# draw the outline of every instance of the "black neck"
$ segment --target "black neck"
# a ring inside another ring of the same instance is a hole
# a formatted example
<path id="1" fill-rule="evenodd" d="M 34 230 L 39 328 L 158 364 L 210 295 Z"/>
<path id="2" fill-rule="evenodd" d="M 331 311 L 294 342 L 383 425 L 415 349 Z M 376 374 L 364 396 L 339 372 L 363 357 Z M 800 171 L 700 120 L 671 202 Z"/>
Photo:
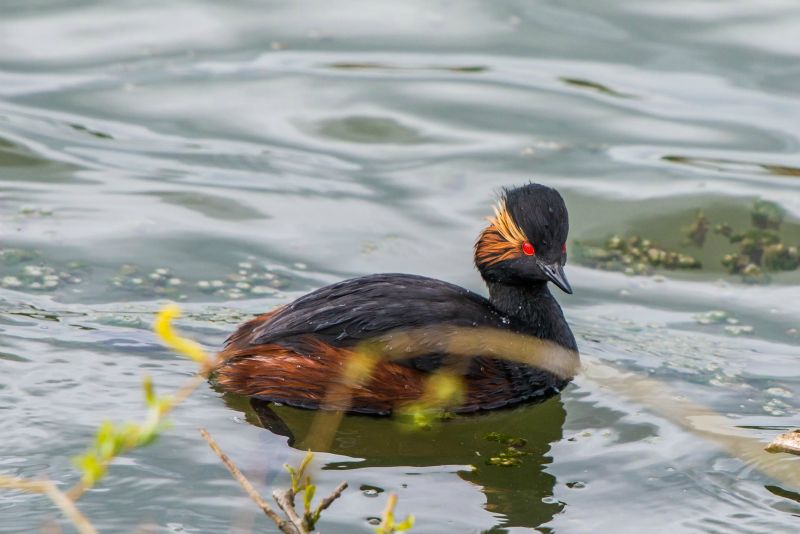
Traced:
<path id="1" fill-rule="evenodd" d="M 576 342 L 564 317 L 560 306 L 549 290 L 546 282 L 540 282 L 523 285 L 510 285 L 494 283 L 488 283 L 490 301 L 497 310 L 515 320 L 525 333 L 553 341 L 569 349 L 577 350 Z"/>

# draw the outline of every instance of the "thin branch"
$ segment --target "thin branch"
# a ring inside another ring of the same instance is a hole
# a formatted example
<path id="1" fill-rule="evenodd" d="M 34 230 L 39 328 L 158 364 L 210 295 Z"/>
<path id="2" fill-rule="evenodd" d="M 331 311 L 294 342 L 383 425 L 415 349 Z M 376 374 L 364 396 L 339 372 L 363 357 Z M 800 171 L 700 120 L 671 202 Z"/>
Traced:
<path id="1" fill-rule="evenodd" d="M 0 474 L 0 487 L 19 490 L 31 493 L 46 493 L 48 488 L 46 487 L 52 482 L 40 480 L 33 480 L 18 478 Z"/>
<path id="2" fill-rule="evenodd" d="M 80 481 L 76 483 L 65 492 L 65 494 L 71 501 L 75 502 L 80 499 L 83 495 L 89 488 L 85 485 L 81 479 Z"/>
<path id="3" fill-rule="evenodd" d="M 199 364 L 199 371 L 179 389 L 171 398 L 165 397 L 163 403 L 159 403 L 154 422 L 149 416 L 145 424 L 157 424 L 168 414 L 187 399 L 207 378 L 219 361 L 219 356 L 209 359 L 198 344 L 180 337 L 171 327 L 171 320 L 179 316 L 179 311 L 173 307 L 161 311 L 157 317 L 155 331 L 171 347 Z M 66 491 L 61 491 L 52 481 L 28 480 L 0 475 L 0 486 L 35 493 L 46 494 L 51 500 L 73 524 L 81 534 L 97 534 L 97 531 L 88 520 L 77 508 L 74 503 L 83 496 L 85 492 L 94 485 L 95 479 L 87 481 L 85 477 Z M 294 528 L 274 512 L 270 515 L 267 511 L 268 506 L 239 471 L 239 477 L 244 480 L 247 486 L 236 476 L 237 469 L 229 459 L 225 462 L 226 458 L 212 441 L 208 442 L 223 460 L 240 483 L 258 497 L 256 501 L 273 521 L 287 534 L 297 534 Z M 104 471 L 106 467 L 112 463 L 117 456 L 143 444 L 137 443 L 122 447 L 116 453 L 95 458 L 99 470 Z M 148 427 L 149 431 L 155 433 L 155 429 Z M 150 394 L 153 395 L 151 386 Z M 284 530 L 283 525 L 289 530 Z"/>
<path id="4" fill-rule="evenodd" d="M 334 501 L 340 497 L 342 493 L 348 486 L 347 482 L 341 482 L 333 491 L 329 496 L 322 500 L 314 513 L 314 517 L 320 517 L 321 512 L 328 508 Z"/>
<path id="5" fill-rule="evenodd" d="M 276 525 L 284 534 L 299 534 L 294 525 L 289 523 L 278 515 L 263 498 L 253 486 L 251 482 L 244 476 L 232 460 L 221 450 L 216 442 L 204 427 L 198 430 L 201 435 L 206 441 L 244 491 Z"/>
<path id="6" fill-rule="evenodd" d="M 80 534 L 98 534 L 98 532 L 86 517 L 78 509 L 74 503 L 65 493 L 58 489 L 56 485 L 49 481 L 20 479 L 3 475 L 0 475 L 0 487 L 4 487 L 34 493 L 44 494 L 53 502 L 74 525 Z"/>
<path id="7" fill-rule="evenodd" d="M 197 373 L 189 380 L 175 393 L 170 407 L 162 413 L 162 417 L 166 415 L 183 402 L 197 389 L 197 387 L 207 379 L 213 365 L 212 363 L 211 366 L 203 366 L 202 370 Z"/>
<path id="8" fill-rule="evenodd" d="M 298 532 L 302 534 L 309 534 L 308 526 L 306 520 L 298 515 L 294 507 L 294 493 L 291 489 L 287 490 L 283 490 L 275 489 L 272 494 L 279 507 L 282 509 Z"/>
<path id="9" fill-rule="evenodd" d="M 163 419 L 179 405 L 185 401 L 207 378 L 213 367 L 214 363 L 205 363 L 198 372 L 191 377 L 173 396 L 170 403 L 166 405 L 158 416 Z M 92 487 L 88 485 L 81 479 L 65 492 L 66 496 L 74 502 L 81 498 L 86 491 Z M 117 455 L 108 459 L 107 465 L 109 465 L 116 459 Z"/>
<path id="10" fill-rule="evenodd" d="M 98 532 L 86 517 L 78 509 L 73 501 L 63 492 L 58 489 L 54 484 L 50 484 L 48 491 L 46 493 L 51 500 L 55 503 L 78 530 L 82 534 L 98 534 Z"/>
<path id="11" fill-rule="evenodd" d="M 382 529 L 381 532 L 391 531 L 390 530 L 394 525 L 394 510 L 395 510 L 398 498 L 396 494 L 389 494 L 386 506 L 383 513 L 382 517 L 382 521 L 379 527 Z"/>

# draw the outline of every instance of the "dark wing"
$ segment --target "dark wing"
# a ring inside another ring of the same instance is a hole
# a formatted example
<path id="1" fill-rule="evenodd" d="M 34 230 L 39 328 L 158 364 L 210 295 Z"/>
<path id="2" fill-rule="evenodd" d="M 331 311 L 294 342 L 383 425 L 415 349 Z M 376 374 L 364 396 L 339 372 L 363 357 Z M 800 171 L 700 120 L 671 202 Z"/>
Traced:
<path id="1" fill-rule="evenodd" d="M 430 278 L 404 274 L 378 274 L 348 280 L 321 288 L 300 298 L 272 315 L 268 319 L 253 327 L 245 342 L 252 345 L 274 343 L 286 346 L 296 346 L 309 336 L 335 347 L 351 347 L 360 342 L 395 330 L 435 325 L 452 326 L 502 326 L 501 318 L 487 299 L 458 286 Z"/>
<path id="2" fill-rule="evenodd" d="M 448 360 L 446 345 L 440 344 L 435 327 L 487 327 L 514 331 L 514 325 L 491 305 L 487 299 L 460 287 L 430 278 L 400 274 L 379 274 L 348 280 L 316 290 L 288 305 L 256 318 L 241 326 L 229 339 L 221 355 L 225 360 L 218 370 L 218 382 L 230 391 L 307 408 L 319 407 L 330 390 L 344 359 L 350 357 L 350 349 L 369 339 L 403 339 L 397 332 L 419 328 L 432 333 L 430 338 L 423 332 L 421 342 L 424 350 L 404 359 L 382 362 L 374 369 L 371 385 L 356 389 L 353 397 L 348 400 L 350 411 L 369 413 L 390 413 L 396 404 L 420 398 L 424 392 L 426 374 L 447 365 L 464 373 L 468 383 L 467 400 L 456 411 L 470 411 L 494 408 L 537 397 L 545 398 L 563 387 L 567 382 L 544 371 L 518 363 L 475 354 L 473 358 Z"/>

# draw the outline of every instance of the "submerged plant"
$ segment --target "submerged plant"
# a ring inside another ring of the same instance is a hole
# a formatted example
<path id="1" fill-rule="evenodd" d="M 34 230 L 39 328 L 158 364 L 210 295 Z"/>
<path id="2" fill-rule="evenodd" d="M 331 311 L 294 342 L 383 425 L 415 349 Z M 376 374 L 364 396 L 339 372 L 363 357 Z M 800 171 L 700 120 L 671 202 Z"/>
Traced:
<path id="1" fill-rule="evenodd" d="M 463 378 L 453 373 L 445 371 L 439 371 L 432 374 L 426 381 L 424 392 L 422 397 L 416 401 L 405 405 L 398 410 L 398 421 L 402 424 L 410 424 L 411 429 L 424 430 L 430 430 L 436 422 L 454 417 L 452 413 L 448 412 L 447 408 L 460 405 L 465 400 L 466 388 Z"/>
<path id="2" fill-rule="evenodd" d="M 582 242 L 576 242 L 576 254 L 579 262 L 594 268 L 605 270 L 623 271 L 629 274 L 649 274 L 656 268 L 673 269 L 698 269 L 702 267 L 701 262 L 692 256 L 664 248 L 649 239 L 644 238 L 638 235 L 624 236 L 614 235 L 601 245 L 592 245 Z"/>
<path id="3" fill-rule="evenodd" d="M 789 271 L 796 270 L 800 265 L 800 253 L 797 246 L 787 245 L 782 242 L 779 232 L 784 216 L 784 209 L 772 202 L 757 199 L 750 210 L 752 228 L 738 233 L 727 223 L 717 224 L 713 230 L 737 247 L 735 251 L 724 256 L 721 262 L 729 273 L 741 275 L 745 282 L 762 282 L 768 280 L 767 272 Z"/>
<path id="4" fill-rule="evenodd" d="M 698 247 L 702 247 L 704 245 L 710 225 L 708 218 L 704 214 L 702 210 L 698 210 L 695 220 L 691 226 L 687 230 L 686 234 L 690 242 Z"/>
<path id="5" fill-rule="evenodd" d="M 0 248 L 0 287 L 11 289 L 22 289 L 40 292 L 49 292 L 81 283 L 89 270 L 83 262 L 71 261 L 61 265 L 54 265 L 46 264 L 40 253 L 36 251 L 11 248 Z"/>
<path id="6" fill-rule="evenodd" d="M 773 202 L 758 199 L 754 203 L 751 210 L 751 222 L 754 227 L 762 229 L 771 229 L 778 230 L 782 224 L 785 213 L 782 207 Z"/>
<path id="7" fill-rule="evenodd" d="M 526 448 L 527 444 L 527 440 L 498 433 L 499 432 L 490 432 L 483 437 L 488 441 L 496 442 L 504 447 L 495 455 L 486 460 L 486 464 L 489 465 L 508 467 L 518 466 L 522 464 L 522 457 L 530 455 L 534 453 Z"/>
<path id="8" fill-rule="evenodd" d="M 744 281 L 749 283 L 768 281 L 768 272 L 791 271 L 800 268 L 800 253 L 798 246 L 783 243 L 779 232 L 785 216 L 784 210 L 774 202 L 756 199 L 750 210 L 751 228 L 738 232 L 727 222 L 713 224 L 713 234 L 725 238 L 730 244 L 735 246 L 735 250 L 724 255 L 719 261 L 728 273 L 741 276 Z M 650 274 L 656 269 L 699 269 L 703 267 L 699 260 L 688 254 L 663 248 L 651 240 L 639 235 L 615 236 L 602 243 L 575 242 L 576 255 L 578 262 L 596 269 L 622 271 L 628 274 Z M 698 210 L 693 223 L 684 229 L 685 240 L 683 245 L 693 245 L 701 249 L 707 241 L 711 222 L 702 210 Z"/>

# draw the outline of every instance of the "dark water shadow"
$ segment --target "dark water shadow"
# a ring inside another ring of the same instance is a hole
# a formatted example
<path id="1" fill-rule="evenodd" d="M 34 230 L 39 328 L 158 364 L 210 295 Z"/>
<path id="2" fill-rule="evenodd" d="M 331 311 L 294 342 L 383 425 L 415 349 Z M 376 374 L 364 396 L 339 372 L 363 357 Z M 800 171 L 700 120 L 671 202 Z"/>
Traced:
<path id="1" fill-rule="evenodd" d="M 27 167 L 47 165 L 48 161 L 46 159 L 39 157 L 28 150 L 5 139 L 0 138 L 0 167 Z"/>
<path id="2" fill-rule="evenodd" d="M 618 98 L 636 98 L 635 95 L 619 92 L 605 85 L 590 80 L 577 78 L 562 77 L 558 79 L 565 84 L 577 88 L 590 90 Z"/>
<path id="3" fill-rule="evenodd" d="M 662 160 L 670 163 L 684 165 L 697 168 L 722 172 L 761 174 L 766 174 L 775 176 L 792 177 L 800 177 L 800 168 L 788 165 L 780 165 L 751 161 L 720 158 L 709 158 L 678 155 L 666 155 L 661 157 Z"/>
<path id="4" fill-rule="evenodd" d="M 552 498 L 557 479 L 546 469 L 553 460 L 549 455 L 551 444 L 562 439 L 566 412 L 560 397 L 554 397 L 542 403 L 447 420 L 427 430 L 414 430 L 390 418 L 355 415 L 344 417 L 329 448 L 322 451 L 352 458 L 352 461 L 329 462 L 322 469 L 347 471 L 366 468 L 464 466 L 457 476 L 479 487 L 486 497 L 485 509 L 498 516 L 498 528 L 517 526 L 531 528 L 547 523 L 564 508 L 564 504 Z M 230 408 L 244 413 L 246 421 L 276 434 L 287 437 L 289 445 L 299 450 L 306 450 L 305 441 L 312 429 L 316 412 L 225 394 L 223 399 Z M 524 444 L 520 464 L 515 466 L 490 465 L 489 460 L 506 450 L 506 445 L 486 438 L 491 433 L 508 436 Z"/>

